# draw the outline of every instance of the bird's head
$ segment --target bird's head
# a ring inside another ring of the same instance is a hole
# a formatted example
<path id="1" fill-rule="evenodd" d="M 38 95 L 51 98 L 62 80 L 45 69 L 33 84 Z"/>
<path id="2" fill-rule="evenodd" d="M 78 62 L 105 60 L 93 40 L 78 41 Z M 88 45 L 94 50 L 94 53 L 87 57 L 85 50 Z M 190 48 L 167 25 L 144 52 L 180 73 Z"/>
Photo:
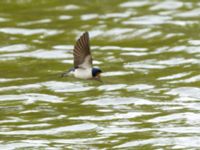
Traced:
<path id="1" fill-rule="evenodd" d="M 94 79 L 100 80 L 100 75 L 102 72 L 102 70 L 98 68 L 93 68 L 92 71 L 92 75 Z"/>

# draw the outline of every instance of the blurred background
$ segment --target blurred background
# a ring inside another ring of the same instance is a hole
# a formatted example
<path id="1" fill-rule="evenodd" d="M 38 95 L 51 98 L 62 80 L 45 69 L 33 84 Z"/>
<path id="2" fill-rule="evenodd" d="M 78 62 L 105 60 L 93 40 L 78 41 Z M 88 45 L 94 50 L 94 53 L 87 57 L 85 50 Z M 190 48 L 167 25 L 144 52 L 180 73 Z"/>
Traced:
<path id="1" fill-rule="evenodd" d="M 63 149 L 166 149 L 200 149 L 200 76 L 199 71 L 200 67 L 200 0 L 84 0 L 0 0 L 0 7 L 0 115 L 0 149 L 5 150 L 38 149 L 58 150 Z M 95 66 L 99 66 L 103 71 L 102 79 L 104 84 L 93 81 L 75 79 L 71 77 L 62 78 L 58 76 L 73 65 L 73 46 L 78 37 L 85 31 L 89 31 L 91 39 L 91 47 Z"/>

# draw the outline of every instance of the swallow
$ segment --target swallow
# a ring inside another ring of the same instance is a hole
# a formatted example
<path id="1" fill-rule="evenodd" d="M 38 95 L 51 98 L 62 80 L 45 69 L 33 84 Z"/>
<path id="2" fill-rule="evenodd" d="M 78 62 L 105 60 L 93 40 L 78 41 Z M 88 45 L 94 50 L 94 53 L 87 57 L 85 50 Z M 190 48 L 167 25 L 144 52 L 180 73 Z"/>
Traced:
<path id="1" fill-rule="evenodd" d="M 100 78 L 100 74 L 102 73 L 102 70 L 98 68 L 94 68 L 93 66 L 92 59 L 93 61 L 90 49 L 90 45 L 89 34 L 90 33 L 86 32 L 82 34 L 78 40 L 77 40 L 73 50 L 74 62 L 74 66 L 67 71 L 62 74 L 61 77 L 66 77 L 64 76 L 72 75 L 76 78 L 83 79 L 93 79 L 102 82 Z"/>

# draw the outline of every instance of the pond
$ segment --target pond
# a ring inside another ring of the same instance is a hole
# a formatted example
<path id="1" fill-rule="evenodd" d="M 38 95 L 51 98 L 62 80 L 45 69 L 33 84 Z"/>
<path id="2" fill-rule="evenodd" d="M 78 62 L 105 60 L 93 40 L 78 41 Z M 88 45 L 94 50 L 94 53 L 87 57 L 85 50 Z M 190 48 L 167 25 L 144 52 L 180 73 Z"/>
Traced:
<path id="1" fill-rule="evenodd" d="M 115 0 L 111 1 L 101 0 L 66 0 L 39 0 L 1 0 L 0 5 L 0 113 L 0 149 L 4 150 L 41 149 L 136 149 L 200 149 L 200 76 L 199 71 L 200 67 L 200 2 L 196 0 Z M 60 74 L 69 68 L 73 66 L 73 48 L 76 41 L 84 31 L 89 31 L 90 37 L 91 49 L 94 61 L 94 66 L 98 66 L 103 70 L 102 77 L 104 84 L 96 81 L 76 79 L 72 77 L 61 78 Z"/>

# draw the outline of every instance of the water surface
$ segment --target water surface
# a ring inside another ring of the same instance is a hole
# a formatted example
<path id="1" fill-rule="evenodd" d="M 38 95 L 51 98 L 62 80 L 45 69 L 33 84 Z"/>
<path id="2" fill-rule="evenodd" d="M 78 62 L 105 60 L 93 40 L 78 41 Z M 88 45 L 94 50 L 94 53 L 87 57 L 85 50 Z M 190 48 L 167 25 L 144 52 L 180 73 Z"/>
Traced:
<path id="1" fill-rule="evenodd" d="M 142 0 L 89 1 L 67 0 L 69 1 L 45 0 L 38 1 L 30 0 L 2 0 L 0 4 L 0 120 L 0 149 L 6 150 L 23 149 L 153 149 L 200 149 L 200 139 L 200 81 L 199 67 L 200 63 L 200 29 L 199 24 L 200 2 L 196 0 L 162 0 Z M 102 76 L 103 84 L 93 81 L 78 80 L 71 77 L 65 78 L 59 78 L 60 73 L 72 66 L 73 60 L 72 52 L 75 41 L 84 31 L 89 31 L 91 39 L 91 46 L 95 66 L 101 67 L 104 72 Z"/>

